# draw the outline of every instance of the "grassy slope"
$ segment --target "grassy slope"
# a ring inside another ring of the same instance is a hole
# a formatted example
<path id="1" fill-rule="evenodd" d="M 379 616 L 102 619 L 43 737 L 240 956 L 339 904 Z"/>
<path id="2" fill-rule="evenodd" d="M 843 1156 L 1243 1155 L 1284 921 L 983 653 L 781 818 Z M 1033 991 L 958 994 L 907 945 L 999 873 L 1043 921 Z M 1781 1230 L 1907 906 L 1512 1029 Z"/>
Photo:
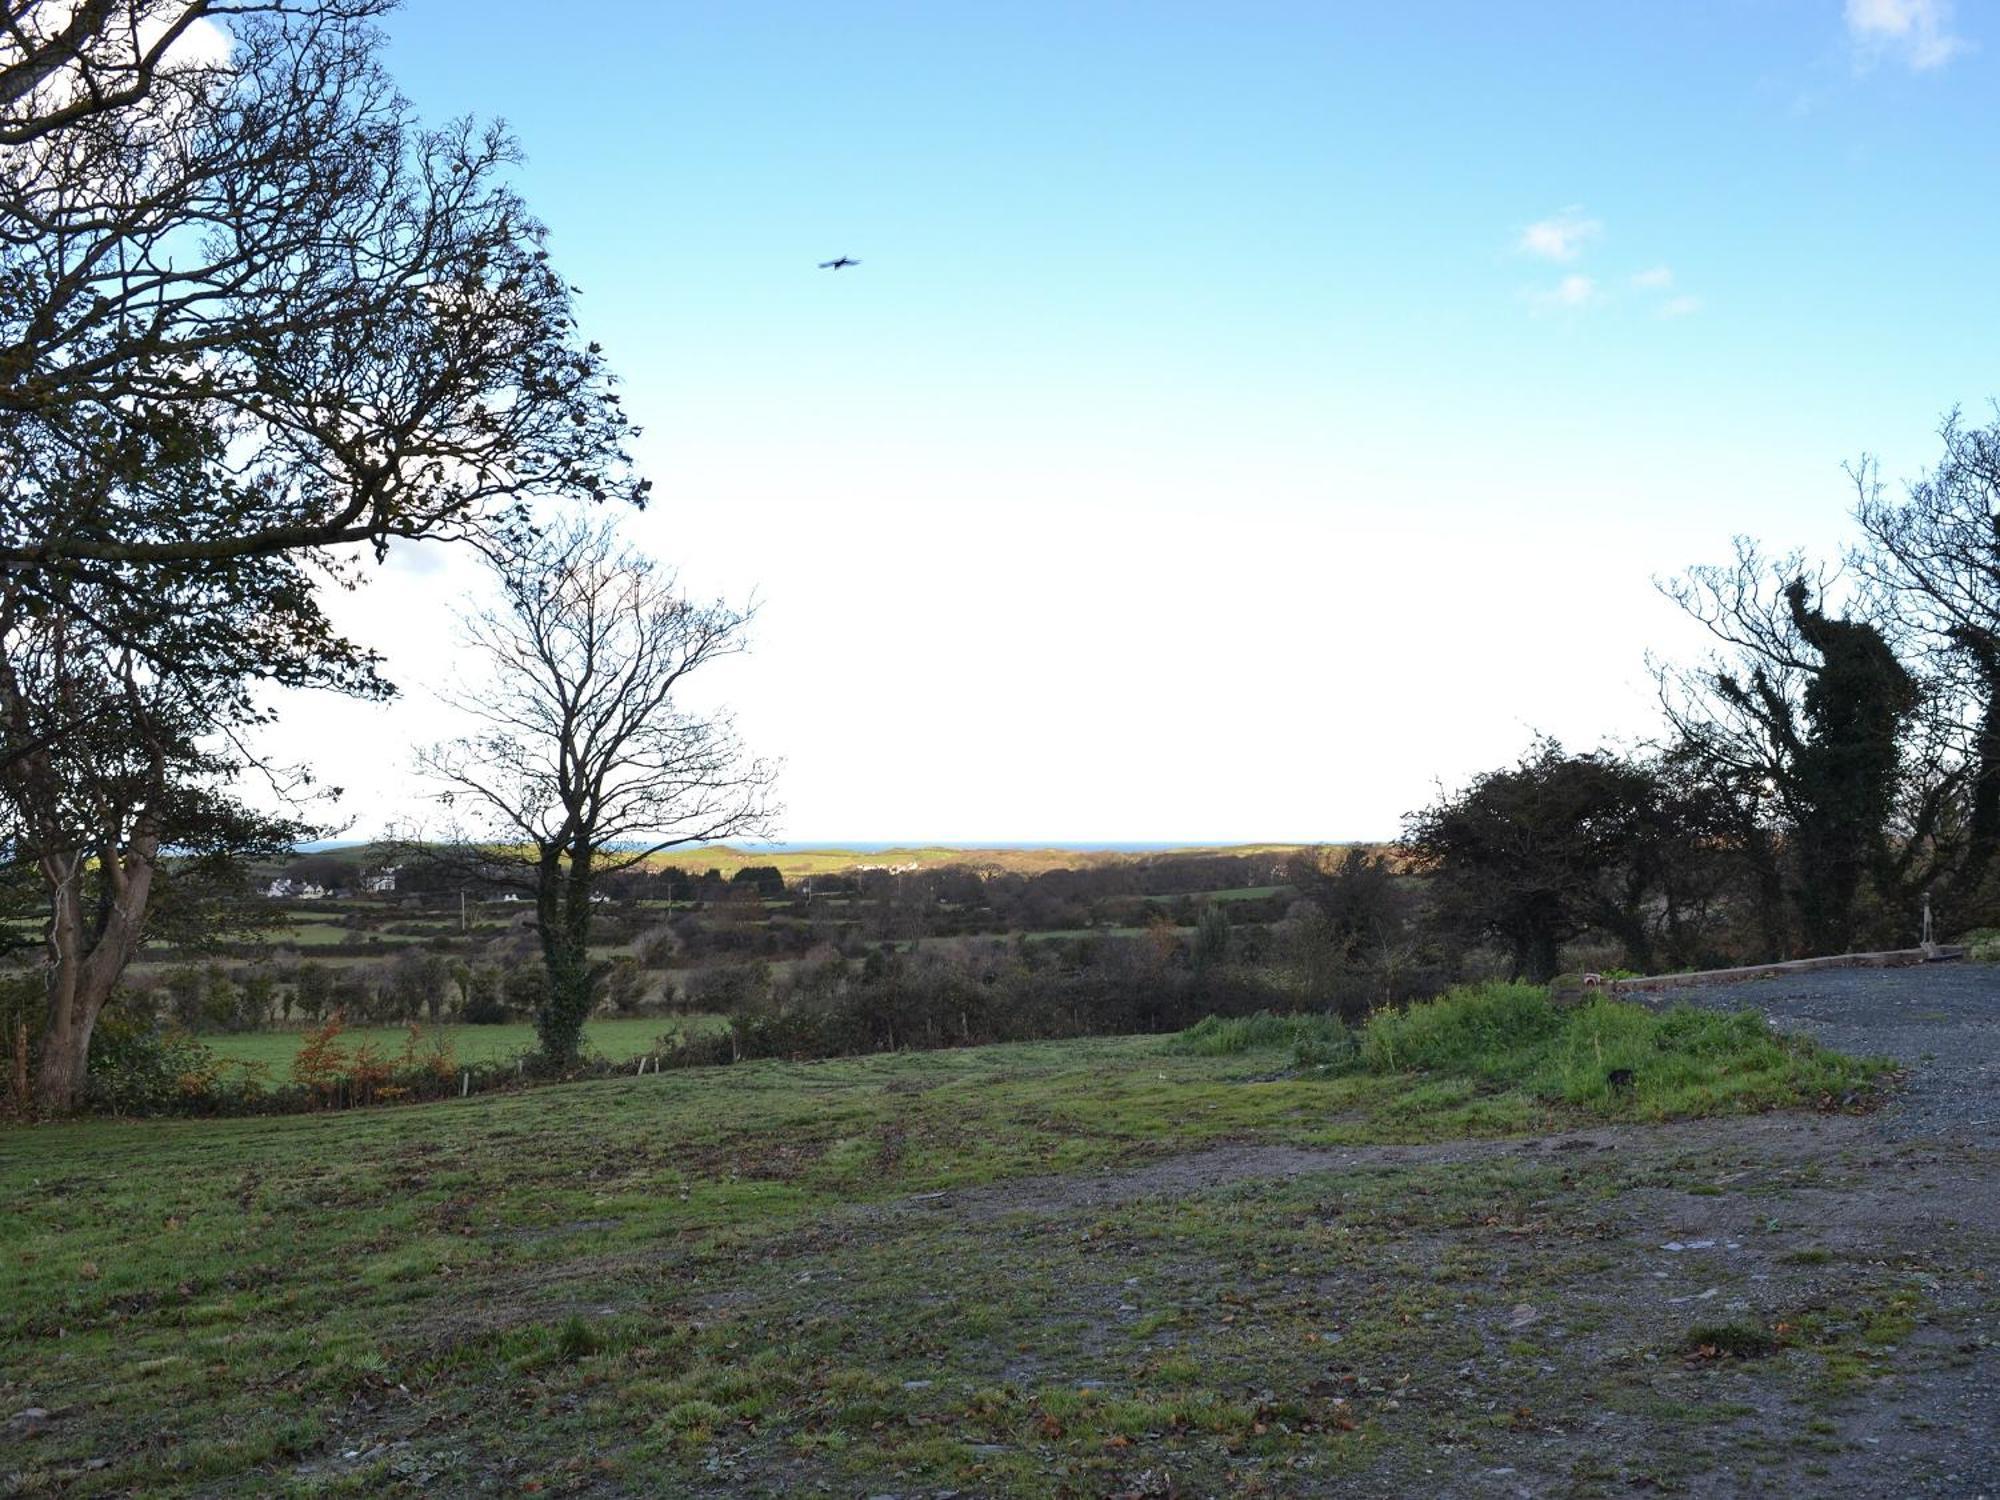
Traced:
<path id="1" fill-rule="evenodd" d="M 711 1017 L 679 1018 L 596 1019 L 586 1027 L 585 1047 L 616 1061 L 627 1061 L 658 1051 L 657 1040 L 690 1024 L 707 1024 Z M 225 1059 L 263 1065 L 277 1079 L 283 1079 L 303 1039 L 300 1031 L 290 1030 L 203 1036 L 200 1040 Z M 538 1045 L 533 1024 L 521 1022 L 486 1026 L 450 1026 L 442 1028 L 460 1062 L 479 1062 L 513 1056 Z M 406 1026 L 356 1026 L 341 1033 L 341 1046 L 349 1050 L 369 1040 L 386 1056 L 400 1055 L 408 1035 Z M 426 1045 L 434 1033 L 427 1026 L 423 1031 Z"/>
<path id="2" fill-rule="evenodd" d="M 0 1337 L 0 1400 L 58 1414 L 12 1476 L 23 1489 L 419 1492 L 432 1485 L 572 1488 L 597 1480 L 648 1493 L 692 1488 L 721 1454 L 750 1465 L 771 1490 L 824 1478 L 837 1492 L 898 1476 L 1018 1494 L 1049 1494 L 1053 1474 L 1095 1494 L 1141 1449 L 1210 1484 L 1245 1449 L 1340 1466 L 1372 1461 L 1397 1426 L 1306 1393 L 1325 1327 L 1398 1360 L 1426 1286 L 1396 1288 L 1392 1257 L 1375 1308 L 1275 1305 L 1251 1317 L 1261 1271 L 1306 1253 L 1300 1225 L 1326 1218 L 1317 1178 L 1268 1190 L 991 1221 L 875 1208 L 892 1200 L 1040 1173 L 1087 1174 L 1227 1140 L 1322 1144 L 1443 1139 L 1548 1128 L 1595 1116 L 1500 1085 L 1443 1087 L 1425 1076 L 1369 1073 L 1273 1078 L 1283 1054 L 1188 1055 L 1160 1039 L 1127 1038 L 623 1078 L 425 1107 L 270 1120 L 78 1124 L 0 1133 L 0 1248 L 15 1284 Z M 1394 1243 L 1407 1225 L 1568 1190 L 1548 1171 L 1503 1163 L 1348 1184 L 1349 1203 L 1387 1214 L 1367 1243 Z M 1254 1389 L 1277 1381 L 1293 1411 L 1282 1443 Z M 1354 1253 L 1352 1217 L 1314 1255 Z M 1602 1100 L 1596 1113 L 1645 1110 L 1645 1100 Z"/>

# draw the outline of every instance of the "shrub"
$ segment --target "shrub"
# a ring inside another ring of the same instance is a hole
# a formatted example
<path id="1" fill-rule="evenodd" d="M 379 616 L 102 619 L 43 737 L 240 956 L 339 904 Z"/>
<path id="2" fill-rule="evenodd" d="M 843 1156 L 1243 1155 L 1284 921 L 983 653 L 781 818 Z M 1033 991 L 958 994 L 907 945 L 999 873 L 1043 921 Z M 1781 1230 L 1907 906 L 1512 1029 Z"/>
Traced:
<path id="1" fill-rule="evenodd" d="M 427 1038 L 420 1023 L 412 1022 L 409 1026 L 399 1064 L 399 1072 L 406 1074 L 426 1074 L 441 1080 L 450 1080 L 457 1075 L 457 1066 L 453 1047 L 448 1034 L 433 1031 Z"/>
<path id="2" fill-rule="evenodd" d="M 2000 962 L 2000 929 L 1981 929 L 1963 935 L 1959 940 L 1965 947 L 1967 959 L 1978 962 Z"/>
<path id="3" fill-rule="evenodd" d="M 720 965 L 694 970 L 687 975 L 681 989 L 683 1004 L 687 1010 L 735 1013 L 759 1008 L 769 998 L 770 970 L 768 964 L 756 963 Z"/>
<path id="4" fill-rule="evenodd" d="M 394 1070 L 373 1040 L 364 1040 L 348 1059 L 345 1078 L 352 1102 L 365 1103 L 371 1102 L 379 1091 L 394 1075 Z M 399 1089 L 399 1093 L 406 1093 L 408 1089 Z"/>
<path id="5" fill-rule="evenodd" d="M 222 1081 L 223 1065 L 214 1052 L 178 1026 L 162 1026 L 115 1008 L 105 1011 L 93 1031 L 89 1055 L 88 1101 L 94 1109 L 117 1114 L 143 1114 L 171 1112 L 184 1108 L 192 1097 L 213 1091 Z"/>
<path id="6" fill-rule="evenodd" d="M 1451 991 L 1438 999 L 1373 1016 L 1362 1029 L 1360 1052 L 1365 1065 L 1373 1072 L 1421 1070 L 1450 1071 L 1503 1080 L 1518 1075 L 1521 1058 L 1564 1027 L 1563 1018 L 1542 987 L 1515 983 L 1488 983 Z"/>
<path id="7" fill-rule="evenodd" d="M 510 1018 L 510 1011 L 503 998 L 501 971 L 494 966 L 483 964 L 472 969 L 468 975 L 465 1000 L 461 1010 L 462 1019 L 470 1025 L 505 1024 Z"/>
<path id="8" fill-rule="evenodd" d="M 347 1071 L 348 1057 L 337 1041 L 346 1026 L 345 1013 L 337 1009 L 323 1024 L 307 1032 L 291 1064 L 291 1078 L 296 1085 L 330 1103 L 340 1081 Z"/>

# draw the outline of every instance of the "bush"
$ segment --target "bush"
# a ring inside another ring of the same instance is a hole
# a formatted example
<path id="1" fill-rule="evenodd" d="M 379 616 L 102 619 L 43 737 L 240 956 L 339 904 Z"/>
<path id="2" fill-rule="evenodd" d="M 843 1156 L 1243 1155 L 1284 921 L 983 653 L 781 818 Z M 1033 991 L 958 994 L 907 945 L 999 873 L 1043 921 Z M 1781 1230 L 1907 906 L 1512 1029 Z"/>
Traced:
<path id="1" fill-rule="evenodd" d="M 732 1014 L 759 1009 L 770 996 L 770 968 L 764 962 L 718 965 L 691 971 L 686 976 L 680 990 L 682 1007 L 688 1011 Z"/>
<path id="2" fill-rule="evenodd" d="M 113 1007 L 101 1016 L 91 1036 L 87 1098 L 92 1109 L 115 1114 L 152 1114 L 186 1109 L 192 1101 L 216 1094 L 223 1086 L 225 1066 L 213 1051 L 178 1026 L 163 1026 Z M 241 1091 L 254 1088 L 254 1074 L 240 1070 L 234 1085 Z"/>
<path id="3" fill-rule="evenodd" d="M 1958 941 L 1966 947 L 1966 959 L 1977 962 L 2000 962 L 2000 930 L 1990 929 L 1981 929 L 1965 934 Z"/>
<path id="4" fill-rule="evenodd" d="M 736 1009 L 728 1033 L 674 1039 L 667 1061 L 682 1066 L 767 1057 L 802 1059 L 1028 1040 L 1176 1031 L 1206 1015 L 1245 1016 L 1283 1001 L 1273 985 L 1253 975 L 1223 969 L 1197 974 L 1183 967 L 1148 965 L 1141 944 L 1114 939 L 1093 967 L 1066 966 L 1046 945 L 1031 959 L 1013 945 L 985 944 L 956 955 L 911 955 L 875 950 L 861 969 L 836 987 L 810 987 Z"/>
<path id="5" fill-rule="evenodd" d="M 1374 1072 L 1419 1070 L 1446 1071 L 1499 1080 L 1517 1076 L 1521 1058 L 1564 1027 L 1563 1017 L 1542 987 L 1515 983 L 1490 983 L 1454 990 L 1435 1000 L 1376 1014 L 1362 1028 L 1360 1052 L 1364 1064 Z"/>
<path id="6" fill-rule="evenodd" d="M 461 1017 L 466 1023 L 475 1025 L 504 1024 L 511 1018 L 511 1013 L 503 998 L 501 972 L 494 966 L 482 964 L 472 969 L 468 975 L 465 1001 L 461 1009 Z"/>

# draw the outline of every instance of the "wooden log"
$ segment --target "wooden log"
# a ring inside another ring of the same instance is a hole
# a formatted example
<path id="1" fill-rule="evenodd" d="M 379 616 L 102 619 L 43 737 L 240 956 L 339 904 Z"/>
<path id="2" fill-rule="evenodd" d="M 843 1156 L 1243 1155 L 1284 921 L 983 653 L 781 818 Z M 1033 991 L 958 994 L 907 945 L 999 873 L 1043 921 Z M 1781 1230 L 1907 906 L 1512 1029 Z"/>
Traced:
<path id="1" fill-rule="evenodd" d="M 1964 957 L 1964 947 L 1941 945 L 1931 947 L 1844 954 L 1714 970 L 1611 980 L 1604 988 L 1615 994 L 1639 993 L 1731 983 L 1844 968 L 1867 967 L 1880 968 L 1909 966 Z"/>

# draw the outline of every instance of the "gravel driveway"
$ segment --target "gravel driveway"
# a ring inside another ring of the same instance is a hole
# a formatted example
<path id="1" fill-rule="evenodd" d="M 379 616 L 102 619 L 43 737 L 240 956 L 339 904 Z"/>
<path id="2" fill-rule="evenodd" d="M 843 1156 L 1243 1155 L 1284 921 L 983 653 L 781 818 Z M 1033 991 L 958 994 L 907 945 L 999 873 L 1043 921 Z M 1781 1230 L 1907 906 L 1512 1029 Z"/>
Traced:
<path id="1" fill-rule="evenodd" d="M 1832 970 L 1663 992 L 1644 998 L 1663 1004 L 1680 1002 L 1732 1011 L 1749 1008 L 1764 1012 L 1781 1030 L 1801 1032 L 1848 1054 L 1891 1056 L 1910 1070 L 1908 1084 L 1879 1118 L 1885 1134 L 1901 1140 L 1957 1134 L 1991 1146 L 2000 1136 L 2000 965 L 1959 961 L 1902 968 Z"/>

